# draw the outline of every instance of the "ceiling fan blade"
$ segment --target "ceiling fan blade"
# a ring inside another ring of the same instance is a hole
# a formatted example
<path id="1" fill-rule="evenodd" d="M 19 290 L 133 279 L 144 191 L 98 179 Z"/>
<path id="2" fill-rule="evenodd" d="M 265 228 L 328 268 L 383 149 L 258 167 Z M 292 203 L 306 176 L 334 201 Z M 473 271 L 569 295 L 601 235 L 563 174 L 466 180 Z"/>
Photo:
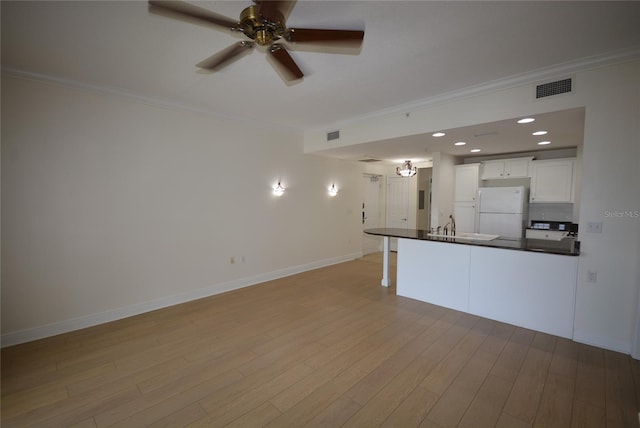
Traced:
<path id="1" fill-rule="evenodd" d="M 361 43 L 364 37 L 364 31 L 358 30 L 342 30 L 320 29 L 289 28 L 287 32 L 286 39 L 292 42 L 298 42 L 343 43 Z"/>
<path id="2" fill-rule="evenodd" d="M 270 47 L 269 51 L 278 64 L 282 67 L 287 79 L 290 80 L 294 80 L 302 78 L 304 75 L 291 56 L 285 48 L 282 45 L 276 44 Z"/>
<path id="3" fill-rule="evenodd" d="M 149 4 L 158 11 L 160 10 L 186 17 L 194 18 L 209 24 L 212 24 L 230 29 L 234 28 L 238 26 L 238 22 L 235 20 L 208 10 L 193 5 L 179 0 L 149 0 Z"/>
<path id="4" fill-rule="evenodd" d="M 260 13 L 262 17 L 270 21 L 275 22 L 280 22 L 284 23 L 286 20 L 297 1 L 298 0 L 262 0 L 259 2 L 260 8 Z"/>
<path id="5" fill-rule="evenodd" d="M 197 67 L 212 71 L 219 69 L 235 60 L 239 59 L 244 54 L 249 53 L 254 44 L 246 41 L 241 41 L 222 50 L 195 65 L 198 66 Z"/>

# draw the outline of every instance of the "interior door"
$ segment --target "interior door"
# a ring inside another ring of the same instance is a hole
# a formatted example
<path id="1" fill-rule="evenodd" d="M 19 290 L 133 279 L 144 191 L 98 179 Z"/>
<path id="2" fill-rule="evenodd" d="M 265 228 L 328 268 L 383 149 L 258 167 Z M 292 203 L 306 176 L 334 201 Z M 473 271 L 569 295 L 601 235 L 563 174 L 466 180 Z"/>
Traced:
<path id="1" fill-rule="evenodd" d="M 367 175 L 362 176 L 364 192 L 364 200 L 362 204 L 362 229 L 377 228 L 381 226 L 380 221 L 381 215 L 380 211 L 381 207 L 382 177 L 378 175 Z M 382 238 L 378 236 L 363 234 L 362 249 L 364 255 L 382 251 Z"/>
<path id="2" fill-rule="evenodd" d="M 386 228 L 408 228 L 409 210 L 409 179 L 402 177 L 387 177 L 387 197 L 386 210 L 387 214 L 386 223 Z M 391 251 L 397 251 L 397 239 L 391 239 Z"/>

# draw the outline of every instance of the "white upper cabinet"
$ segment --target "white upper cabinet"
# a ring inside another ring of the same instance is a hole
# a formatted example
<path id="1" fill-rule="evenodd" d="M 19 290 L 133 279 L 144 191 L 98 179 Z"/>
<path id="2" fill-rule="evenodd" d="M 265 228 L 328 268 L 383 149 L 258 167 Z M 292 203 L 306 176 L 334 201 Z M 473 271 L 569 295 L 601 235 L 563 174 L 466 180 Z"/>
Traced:
<path id="1" fill-rule="evenodd" d="M 575 159 L 554 159 L 552 160 L 541 160 L 532 162 L 532 167 L 530 197 L 530 203 L 549 202 L 574 202 L 574 185 Z"/>
<path id="2" fill-rule="evenodd" d="M 455 168 L 455 196 L 454 200 L 457 202 L 468 202 L 476 200 L 476 195 L 479 183 L 479 174 L 480 164 L 474 163 L 476 164 L 471 164 L 457 165 Z"/>
<path id="3" fill-rule="evenodd" d="M 506 159 L 486 161 L 482 162 L 481 180 L 495 179 L 518 178 L 526 178 L 530 176 L 530 166 L 532 159 L 530 156 L 525 158 Z"/>

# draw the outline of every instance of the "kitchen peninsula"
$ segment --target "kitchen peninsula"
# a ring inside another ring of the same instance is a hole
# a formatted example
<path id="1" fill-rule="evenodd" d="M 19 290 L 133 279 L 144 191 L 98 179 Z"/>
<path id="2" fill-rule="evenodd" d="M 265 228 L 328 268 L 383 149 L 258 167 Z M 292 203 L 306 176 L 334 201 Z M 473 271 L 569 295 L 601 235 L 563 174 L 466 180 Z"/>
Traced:
<path id="1" fill-rule="evenodd" d="M 539 331 L 568 338 L 573 336 L 575 298 L 579 253 L 573 240 L 551 241 L 532 239 L 503 239 L 481 240 L 450 236 L 434 236 L 426 230 L 377 228 L 364 230 L 368 234 L 382 236 L 384 240 L 383 274 L 382 285 L 389 286 L 389 243 L 391 238 L 398 238 L 398 253 L 396 293 L 399 295 Z"/>

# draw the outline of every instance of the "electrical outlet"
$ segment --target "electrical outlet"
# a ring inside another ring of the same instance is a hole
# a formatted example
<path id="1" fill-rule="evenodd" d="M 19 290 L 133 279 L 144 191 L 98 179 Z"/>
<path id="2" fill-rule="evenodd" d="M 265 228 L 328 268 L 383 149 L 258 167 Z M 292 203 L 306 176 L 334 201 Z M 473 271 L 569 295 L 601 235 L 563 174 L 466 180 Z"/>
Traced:
<path id="1" fill-rule="evenodd" d="M 596 233 L 602 233 L 602 229 L 603 223 L 601 222 L 591 222 L 587 223 L 587 232 Z"/>
<path id="2" fill-rule="evenodd" d="M 588 271 L 587 274 L 587 282 L 594 283 L 598 282 L 597 281 L 597 272 L 593 271 Z"/>

